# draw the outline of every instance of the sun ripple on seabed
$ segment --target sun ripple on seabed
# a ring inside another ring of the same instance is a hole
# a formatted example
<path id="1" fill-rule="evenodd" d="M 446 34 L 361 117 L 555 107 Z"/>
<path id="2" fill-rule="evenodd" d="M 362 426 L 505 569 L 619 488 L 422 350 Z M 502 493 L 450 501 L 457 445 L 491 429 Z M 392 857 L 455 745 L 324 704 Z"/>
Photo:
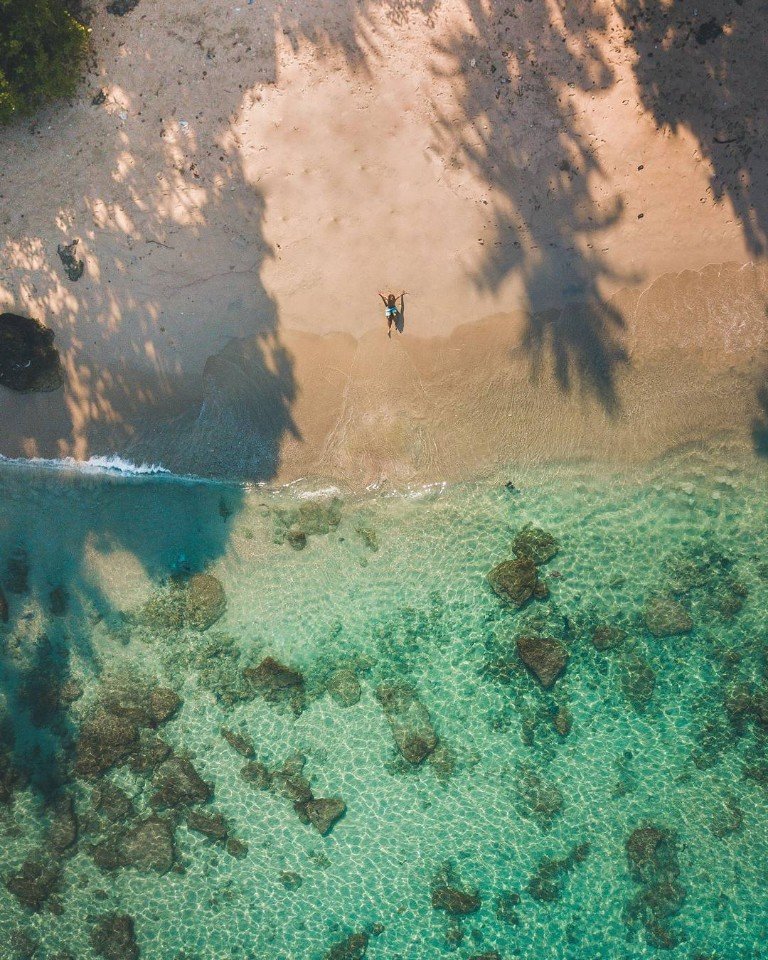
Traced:
<path id="1" fill-rule="evenodd" d="M 460 957 L 602 956 L 607 947 L 635 959 L 664 947 L 672 958 L 756 956 L 760 948 L 763 863 L 768 853 L 765 746 L 768 706 L 763 645 L 768 618 L 768 566 L 762 552 L 768 515 L 760 465 L 729 452 L 688 451 L 649 468 L 602 474 L 594 467 L 519 472 L 488 482 L 350 497 L 301 485 L 277 491 L 174 478 L 108 458 L 84 466 L 0 462 L 1 703 L 0 799 L 7 825 L 0 930 L 13 956 L 192 957 L 430 957 L 455 949 Z"/>

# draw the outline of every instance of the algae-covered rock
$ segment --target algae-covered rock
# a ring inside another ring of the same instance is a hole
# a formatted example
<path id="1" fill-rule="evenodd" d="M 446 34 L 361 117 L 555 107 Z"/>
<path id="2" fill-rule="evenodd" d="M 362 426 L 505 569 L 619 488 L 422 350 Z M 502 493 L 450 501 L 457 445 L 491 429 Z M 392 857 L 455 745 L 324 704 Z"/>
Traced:
<path id="1" fill-rule="evenodd" d="M 30 565 L 27 551 L 22 547 L 16 547 L 7 558 L 4 582 L 7 590 L 12 594 L 21 595 L 29 593 L 29 581 Z"/>
<path id="2" fill-rule="evenodd" d="M 188 626 L 193 629 L 203 631 L 207 629 L 222 617 L 226 608 L 226 595 L 222 584 L 217 578 L 210 574 L 198 573 L 191 577 L 187 584 L 185 604 L 185 619 Z"/>
<path id="3" fill-rule="evenodd" d="M 228 827 L 224 816 L 220 813 L 205 813 L 195 810 L 191 810 L 187 813 L 186 822 L 189 829 L 215 840 L 226 840 L 228 833 Z"/>
<path id="4" fill-rule="evenodd" d="M 120 858 L 122 866 L 131 867 L 141 872 L 154 872 L 165 875 L 172 867 L 174 860 L 174 840 L 173 829 L 169 822 L 159 817 L 151 816 L 125 833 L 120 844 Z"/>
<path id="5" fill-rule="evenodd" d="M 125 761 L 138 742 L 138 724 L 128 717 L 114 715 L 100 708 L 82 723 L 76 746 L 75 774 L 80 777 L 91 778 L 99 776 L 112 767 Z"/>
<path id="6" fill-rule="evenodd" d="M 481 908 L 481 899 L 476 891 L 466 891 L 453 886 L 440 885 L 433 888 L 431 896 L 431 902 L 433 909 L 442 911 L 452 916 L 467 916 L 475 913 Z"/>
<path id="7" fill-rule="evenodd" d="M 521 768 L 517 782 L 517 804 L 518 810 L 522 816 L 532 819 L 543 829 L 549 828 L 557 815 L 561 812 L 564 806 L 564 797 L 557 785 L 544 779 L 533 770 L 526 768 Z"/>
<path id="8" fill-rule="evenodd" d="M 199 775 L 192 763 L 186 758 L 172 756 L 160 766 L 153 779 L 154 794 L 152 800 L 153 806 L 172 807 L 193 804 L 204 803 L 212 796 L 212 788 Z"/>
<path id="9" fill-rule="evenodd" d="M 240 774 L 241 779 L 261 790 L 270 790 L 272 783 L 272 775 L 266 765 L 257 761 L 253 761 L 248 763 L 241 769 Z"/>
<path id="10" fill-rule="evenodd" d="M 90 933 L 91 945 L 95 953 L 106 960 L 138 960 L 139 950 L 135 935 L 134 921 L 129 915 L 113 912 L 101 916 Z"/>
<path id="11" fill-rule="evenodd" d="M 346 804 L 339 798 L 314 798 L 303 805 L 303 809 L 310 822 L 321 835 L 326 836 L 346 812 Z"/>
<path id="12" fill-rule="evenodd" d="M 563 858 L 544 858 L 540 862 L 528 885 L 528 891 L 532 898 L 540 902 L 557 902 L 561 897 L 567 876 L 576 866 L 585 860 L 589 852 L 589 843 L 576 844 L 571 851 Z"/>
<path id="13" fill-rule="evenodd" d="M 376 696 L 381 704 L 392 731 L 394 741 L 401 755 L 411 764 L 418 765 L 436 749 L 438 739 L 428 711 L 418 697 L 416 690 L 405 682 L 381 684 L 376 691 Z"/>
<path id="14" fill-rule="evenodd" d="M 70 794 L 62 793 L 51 801 L 48 810 L 50 821 L 47 836 L 48 845 L 55 855 L 61 854 L 75 845 L 78 839 L 79 825 L 73 798 Z"/>
<path id="15" fill-rule="evenodd" d="M 660 595 L 651 598 L 646 602 L 644 617 L 647 628 L 655 637 L 666 637 L 689 633 L 693 627 L 693 620 L 684 606 L 677 601 L 667 596 Z"/>
<path id="16" fill-rule="evenodd" d="M 520 556 L 513 560 L 502 561 L 487 574 L 487 579 L 492 589 L 501 599 L 518 607 L 524 606 L 532 597 L 537 583 L 537 570 L 534 562 L 529 556 Z"/>
<path id="17" fill-rule="evenodd" d="M 305 684 L 303 675 L 272 657 L 266 657 L 256 668 L 244 668 L 243 675 L 262 696 L 268 702 L 276 704 L 288 705 L 296 715 L 302 714 L 305 706 Z"/>
<path id="18" fill-rule="evenodd" d="M 633 651 L 628 653 L 622 658 L 620 677 L 621 687 L 625 697 L 636 710 L 643 710 L 652 699 L 656 680 L 655 673 L 649 663 L 637 653 Z"/>
<path id="19" fill-rule="evenodd" d="M 512 550 L 517 557 L 529 557 L 537 566 L 545 564 L 559 552 L 559 544 L 551 533 L 527 523 L 516 535 L 512 542 Z"/>
<path id="20" fill-rule="evenodd" d="M 250 759 L 255 757 L 255 746 L 252 739 L 247 736 L 228 729 L 223 726 L 220 731 L 222 738 L 237 752 L 241 755 Z"/>
<path id="21" fill-rule="evenodd" d="M 7 877 L 5 883 L 7 889 L 22 905 L 34 911 L 39 911 L 48 899 L 58 888 L 61 872 L 57 861 L 50 858 L 43 850 L 27 859 L 19 869 Z"/>
<path id="22" fill-rule="evenodd" d="M 347 668 L 343 668 L 334 672 L 329 679 L 327 685 L 328 693 L 339 706 L 349 707 L 358 703 L 361 697 L 361 685 L 354 670 Z"/>
<path id="23" fill-rule="evenodd" d="M 331 946 L 324 956 L 324 960 L 361 960 L 365 957 L 369 941 L 369 937 L 367 933 L 363 932 L 355 933 Z"/>
<path id="24" fill-rule="evenodd" d="M 517 651 L 520 658 L 529 671 L 536 677 L 544 688 L 548 688 L 552 686 L 557 678 L 565 669 L 568 659 L 568 652 L 564 645 L 552 638 L 535 636 L 522 636 L 517 638 L 516 645 Z"/>
<path id="25" fill-rule="evenodd" d="M 596 650 L 603 651 L 613 649 L 623 644 L 627 636 L 626 630 L 616 625 L 603 623 L 595 626 L 591 635 L 592 642 Z"/>
<path id="26" fill-rule="evenodd" d="M 46 392 L 58 389 L 65 381 L 58 351 L 54 346 L 54 332 L 38 320 L 10 313 L 2 313 L 0 317 L 0 384 L 18 392 Z"/>

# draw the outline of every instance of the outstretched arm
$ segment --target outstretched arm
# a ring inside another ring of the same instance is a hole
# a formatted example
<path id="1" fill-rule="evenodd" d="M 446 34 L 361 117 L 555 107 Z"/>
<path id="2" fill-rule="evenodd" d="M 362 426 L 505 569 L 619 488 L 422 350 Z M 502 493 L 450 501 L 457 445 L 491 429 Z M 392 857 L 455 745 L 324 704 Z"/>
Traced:
<path id="1" fill-rule="evenodd" d="M 387 305 L 387 300 L 385 296 L 379 291 L 379 295 L 383 302 L 384 302 L 385 306 Z"/>

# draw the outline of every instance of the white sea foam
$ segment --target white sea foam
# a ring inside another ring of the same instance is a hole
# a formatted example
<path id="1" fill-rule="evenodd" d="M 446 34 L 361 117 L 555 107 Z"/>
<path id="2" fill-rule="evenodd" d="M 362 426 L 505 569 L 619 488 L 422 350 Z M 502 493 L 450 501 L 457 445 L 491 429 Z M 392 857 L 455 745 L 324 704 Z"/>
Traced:
<path id="1" fill-rule="evenodd" d="M 0 462 L 23 466 L 31 466 L 44 469 L 67 472 L 77 472 L 85 474 L 101 474 L 116 475 L 128 477 L 135 476 L 160 475 L 171 476 L 171 472 L 159 464 L 149 464 L 145 463 L 137 464 L 118 455 L 113 454 L 102 456 L 93 456 L 86 460 L 78 460 L 72 457 L 56 458 L 11 458 L 0 455 Z"/>

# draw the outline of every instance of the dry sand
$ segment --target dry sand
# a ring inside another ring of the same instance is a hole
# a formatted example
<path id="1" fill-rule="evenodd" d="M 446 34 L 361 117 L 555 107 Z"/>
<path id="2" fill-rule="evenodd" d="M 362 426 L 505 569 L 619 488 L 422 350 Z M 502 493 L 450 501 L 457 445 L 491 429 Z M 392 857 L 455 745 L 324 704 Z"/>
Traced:
<path id="1" fill-rule="evenodd" d="M 195 472 L 234 474 L 277 482 L 308 475 L 367 482 L 386 476 L 398 482 L 465 476 L 507 461 L 647 459 L 680 444 L 727 434 L 764 453 L 768 435 L 766 326 L 768 182 L 766 25 L 755 0 L 700 0 L 695 14 L 679 4 L 582 0 L 316 0 L 294 4 L 255 0 L 144 0 L 122 19 L 99 10 L 92 21 L 95 60 L 77 99 L 4 131 L 0 179 L 0 308 L 34 315 L 53 328 L 66 367 L 67 385 L 55 394 L 0 394 L 0 453 L 13 456 L 77 456 L 118 452 Z M 388 339 L 377 290 L 407 290 L 404 334 Z M 55 249 L 76 237 L 86 270 L 80 281 L 67 280 Z"/>

